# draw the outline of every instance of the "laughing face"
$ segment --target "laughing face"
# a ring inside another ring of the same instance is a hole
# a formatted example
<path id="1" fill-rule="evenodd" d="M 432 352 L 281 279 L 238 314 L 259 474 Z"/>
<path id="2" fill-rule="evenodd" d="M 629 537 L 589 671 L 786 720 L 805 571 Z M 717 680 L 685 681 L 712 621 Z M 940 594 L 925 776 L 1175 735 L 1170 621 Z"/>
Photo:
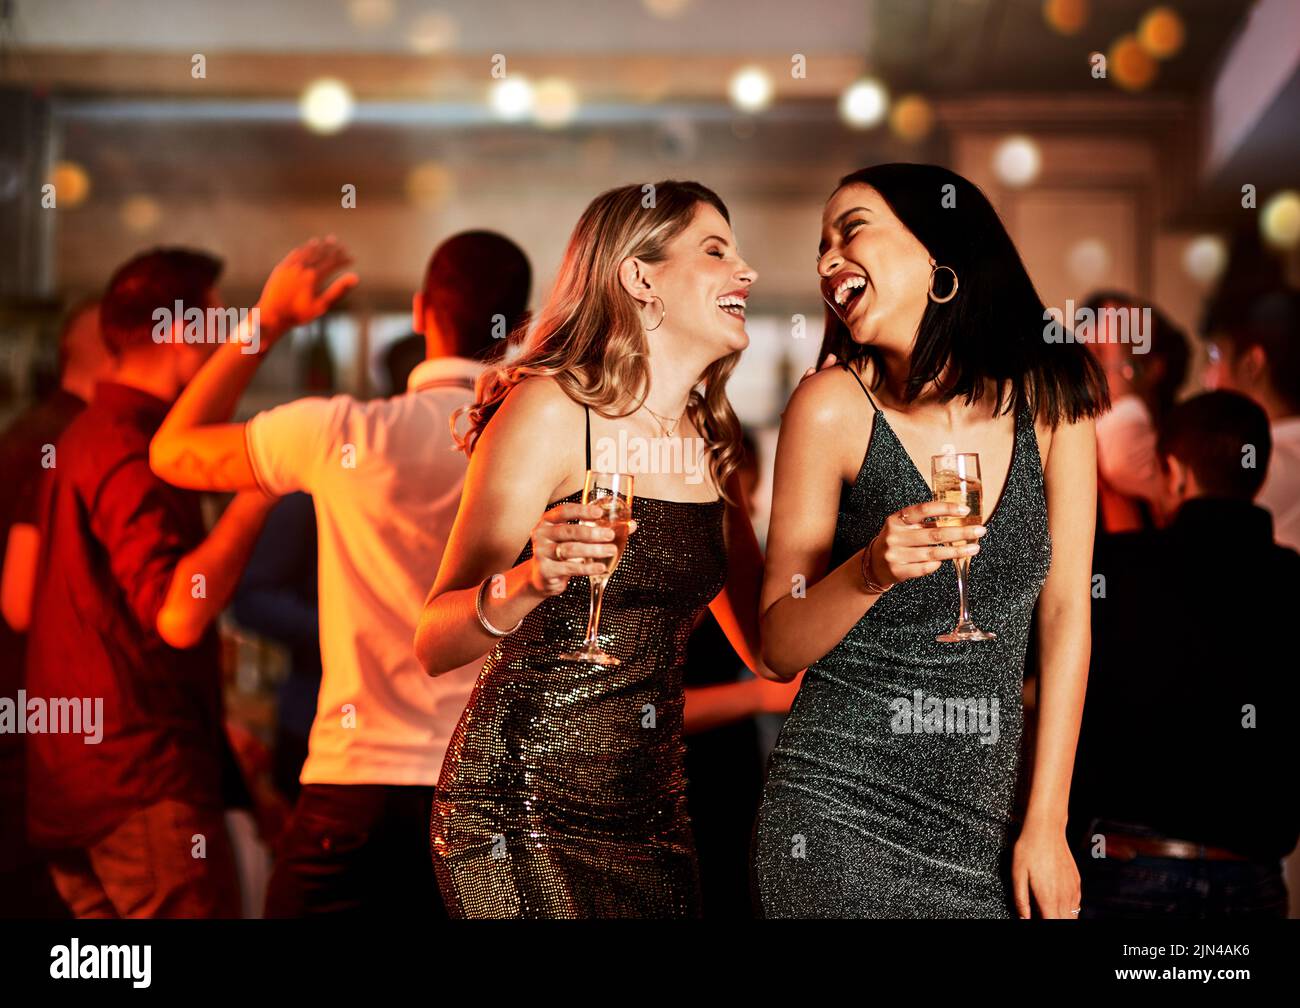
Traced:
<path id="1" fill-rule="evenodd" d="M 666 314 L 658 339 L 680 341 L 684 350 L 703 351 L 711 359 L 718 359 L 749 345 L 745 325 L 746 302 L 757 275 L 739 255 L 731 229 L 725 218 L 710 204 L 699 203 L 691 223 L 666 245 L 664 261 L 646 265 L 646 289 L 661 298 Z M 655 312 L 649 311 L 652 324 Z"/>
<path id="2" fill-rule="evenodd" d="M 919 240 L 903 225 L 880 194 L 867 184 L 855 183 L 835 191 L 824 210 L 818 266 L 822 296 L 849 330 L 854 341 L 901 353 L 909 353 L 927 303 L 931 269 L 930 256 Z"/>

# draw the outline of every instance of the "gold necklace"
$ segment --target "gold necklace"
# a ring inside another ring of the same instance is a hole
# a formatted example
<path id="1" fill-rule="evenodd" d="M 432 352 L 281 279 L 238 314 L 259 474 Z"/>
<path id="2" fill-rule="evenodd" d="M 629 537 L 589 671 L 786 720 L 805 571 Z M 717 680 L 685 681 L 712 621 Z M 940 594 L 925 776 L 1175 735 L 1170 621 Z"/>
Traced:
<path id="1" fill-rule="evenodd" d="M 653 416 L 663 432 L 665 437 L 673 437 L 676 429 L 685 415 L 685 410 L 672 424 L 671 429 L 665 425 L 665 421 L 669 419 L 658 414 L 643 403 L 643 408 Z"/>

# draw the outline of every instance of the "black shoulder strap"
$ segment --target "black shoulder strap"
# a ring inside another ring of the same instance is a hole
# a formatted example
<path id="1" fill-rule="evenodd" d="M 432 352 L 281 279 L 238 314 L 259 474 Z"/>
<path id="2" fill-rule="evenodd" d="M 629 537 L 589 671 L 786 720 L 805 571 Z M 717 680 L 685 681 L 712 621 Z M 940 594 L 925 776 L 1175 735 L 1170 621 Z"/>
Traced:
<path id="1" fill-rule="evenodd" d="M 853 376 L 863 390 L 874 409 L 879 410 L 879 408 L 854 368 L 847 362 L 841 365 Z"/>
<path id="2" fill-rule="evenodd" d="M 591 448 L 591 436 L 590 407 L 585 405 L 586 423 L 586 469 L 589 471 L 592 465 Z"/>

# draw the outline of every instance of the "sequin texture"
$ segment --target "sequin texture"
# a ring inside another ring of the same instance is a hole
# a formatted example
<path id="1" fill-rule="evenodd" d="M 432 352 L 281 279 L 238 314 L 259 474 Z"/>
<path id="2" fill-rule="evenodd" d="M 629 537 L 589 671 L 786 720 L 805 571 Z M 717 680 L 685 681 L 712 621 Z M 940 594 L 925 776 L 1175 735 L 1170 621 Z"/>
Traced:
<path id="1" fill-rule="evenodd" d="M 955 572 L 950 562 L 929 575 L 895 585 L 873 605 L 837 646 L 809 669 L 773 752 L 755 832 L 754 871 L 760 910 L 766 917 L 1014 917 L 1008 878 L 1014 801 L 1020 758 L 1024 658 L 1033 610 L 1050 566 L 1051 550 L 1043 473 L 1030 409 L 1016 409 L 1015 441 L 1005 489 L 987 520 L 980 551 L 970 565 L 971 612 L 977 625 L 998 635 L 996 640 L 939 643 L 934 637 L 953 628 L 959 610 Z M 843 488 L 830 565 L 834 568 L 865 546 L 892 512 L 931 497 L 928 485 L 882 414 L 877 412 L 862 467 L 853 486 Z M 975 732 L 952 730 L 962 719 L 944 722 L 942 713 L 924 726 L 908 709 L 952 701 L 981 703 L 988 718 Z"/>
<path id="2" fill-rule="evenodd" d="M 725 584 L 724 502 L 689 503 L 634 497 L 632 513 L 638 524 L 606 589 L 600 628 L 600 645 L 623 662 L 614 668 L 555 658 L 579 646 L 585 634 L 590 593 L 588 578 L 573 578 L 563 593 L 545 600 L 491 653 L 451 741 L 435 797 L 430 831 L 435 869 L 448 911 L 461 917 L 698 917 L 700 906 L 697 860 L 687 811 L 684 768 L 682 675 L 687 642 L 697 616 Z M 578 492 L 554 504 L 581 500 Z M 531 543 L 515 563 L 531 557 Z"/>

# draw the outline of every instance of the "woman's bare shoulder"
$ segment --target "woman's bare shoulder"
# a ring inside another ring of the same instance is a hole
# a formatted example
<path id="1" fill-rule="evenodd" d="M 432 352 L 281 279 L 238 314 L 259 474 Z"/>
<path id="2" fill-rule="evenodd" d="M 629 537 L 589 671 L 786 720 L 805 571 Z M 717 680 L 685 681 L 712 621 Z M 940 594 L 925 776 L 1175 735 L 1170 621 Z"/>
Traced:
<path id="1" fill-rule="evenodd" d="M 568 395 L 553 376 L 537 375 L 526 378 L 511 389 L 502 404 L 501 411 L 510 410 L 517 418 L 531 422 L 562 424 L 571 423 L 582 416 L 582 406 Z"/>
<path id="2" fill-rule="evenodd" d="M 840 366 L 832 366 L 803 379 L 793 392 L 782 416 L 782 441 L 793 446 L 799 458 L 810 458 L 808 451 L 833 462 L 842 480 L 852 483 L 861 464 L 866 441 L 874 421 L 875 410 L 855 378 Z"/>
<path id="3" fill-rule="evenodd" d="M 567 480 L 571 469 L 582 464 L 583 408 L 566 394 L 557 382 L 550 376 L 530 376 L 511 388 L 484 430 L 480 445 L 499 461 L 512 466 L 524 466 L 554 487 Z"/>
<path id="4" fill-rule="evenodd" d="M 791 415 L 806 425 L 828 431 L 842 431 L 845 424 L 859 420 L 874 413 L 874 409 L 853 375 L 849 374 L 844 367 L 836 365 L 819 371 L 801 381 L 794 390 L 786 407 L 786 415 Z"/>

